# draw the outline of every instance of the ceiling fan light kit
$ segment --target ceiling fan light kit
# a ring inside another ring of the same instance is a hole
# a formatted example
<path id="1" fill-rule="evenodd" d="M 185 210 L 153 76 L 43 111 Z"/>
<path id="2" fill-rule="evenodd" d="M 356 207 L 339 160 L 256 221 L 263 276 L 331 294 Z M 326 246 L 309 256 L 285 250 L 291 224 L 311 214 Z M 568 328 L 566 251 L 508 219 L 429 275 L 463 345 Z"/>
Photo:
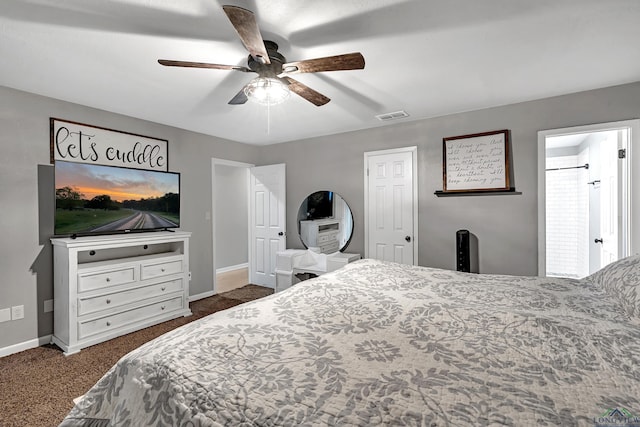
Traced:
<path id="1" fill-rule="evenodd" d="M 243 104 L 250 99 L 260 104 L 269 106 L 284 102 L 289 96 L 290 92 L 294 92 L 299 96 L 317 106 L 325 105 L 331 99 L 292 78 L 288 74 L 308 73 L 332 71 L 364 69 L 365 64 L 364 57 L 359 52 L 287 63 L 285 57 L 278 52 L 278 45 L 274 42 L 262 38 L 255 16 L 251 11 L 237 6 L 225 5 L 223 9 L 245 47 L 250 54 L 248 58 L 247 67 L 241 66 L 158 59 L 161 65 L 168 66 L 215 69 L 257 73 L 258 77 L 252 80 L 228 102 L 232 105 L 238 105 Z"/>
<path id="2" fill-rule="evenodd" d="M 262 77 L 257 77 L 244 87 L 243 91 L 248 98 L 252 101 L 262 105 L 266 105 L 270 106 L 279 104 L 285 101 L 289 97 L 290 93 L 288 86 L 276 78 Z"/>

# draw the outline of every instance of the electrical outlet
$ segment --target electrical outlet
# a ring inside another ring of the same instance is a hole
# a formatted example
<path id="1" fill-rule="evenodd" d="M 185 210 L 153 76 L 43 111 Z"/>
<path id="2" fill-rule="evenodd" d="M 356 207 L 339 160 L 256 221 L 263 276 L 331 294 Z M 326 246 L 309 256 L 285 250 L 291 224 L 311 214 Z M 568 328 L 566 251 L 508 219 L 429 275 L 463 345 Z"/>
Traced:
<path id="1" fill-rule="evenodd" d="M 11 312 L 10 308 L 5 308 L 7 309 L 1 309 L 0 312 L 0 322 L 4 322 L 12 320 L 11 319 Z"/>
<path id="2" fill-rule="evenodd" d="M 44 313 L 52 312 L 54 309 L 54 300 L 52 299 L 48 300 L 45 300 L 44 303 Z"/>
<path id="3" fill-rule="evenodd" d="M 11 316 L 12 320 L 16 320 L 23 319 L 24 317 L 24 305 L 19 305 L 21 306 L 15 306 L 11 307 Z"/>

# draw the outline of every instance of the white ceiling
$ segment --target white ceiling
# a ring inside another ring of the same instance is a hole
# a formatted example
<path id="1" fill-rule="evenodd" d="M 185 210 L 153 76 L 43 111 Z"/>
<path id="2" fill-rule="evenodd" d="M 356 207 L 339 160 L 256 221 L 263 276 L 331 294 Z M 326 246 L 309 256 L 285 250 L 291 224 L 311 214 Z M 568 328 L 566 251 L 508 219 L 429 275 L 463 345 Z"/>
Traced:
<path id="1" fill-rule="evenodd" d="M 0 0 L 0 85 L 244 143 L 263 145 L 398 123 L 377 121 L 377 115 L 404 109 L 413 120 L 541 98 L 640 80 L 640 0 L 289 0 Z M 276 41 L 288 62 L 360 51 L 366 59 L 366 69 L 295 75 L 296 79 L 331 98 L 328 104 L 319 108 L 297 96 L 269 109 L 258 104 L 230 105 L 226 103 L 255 75 L 234 71 L 165 67 L 157 64 L 157 58 L 245 66 L 248 54 L 221 7 L 226 3 L 254 10 L 264 39 Z"/>

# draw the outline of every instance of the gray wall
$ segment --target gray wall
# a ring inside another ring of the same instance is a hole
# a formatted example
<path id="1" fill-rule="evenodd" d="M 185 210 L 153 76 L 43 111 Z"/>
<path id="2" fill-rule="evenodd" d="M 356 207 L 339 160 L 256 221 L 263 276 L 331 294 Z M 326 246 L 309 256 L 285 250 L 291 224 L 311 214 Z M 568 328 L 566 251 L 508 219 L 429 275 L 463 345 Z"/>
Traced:
<path id="1" fill-rule="evenodd" d="M 0 211 L 0 231 L 4 243 L 0 259 L 0 308 L 25 305 L 25 319 L 0 323 L 0 349 L 52 333 L 52 313 L 43 314 L 43 301 L 52 298 L 52 250 L 48 241 L 53 229 L 53 171 L 49 163 L 49 117 L 56 117 L 169 140 L 170 170 L 182 172 L 182 229 L 194 232 L 191 244 L 191 295 L 212 291 L 212 221 L 206 218 L 211 214 L 211 157 L 263 165 L 283 162 L 287 164 L 287 247 L 303 247 L 295 231 L 298 207 L 307 195 L 317 190 L 333 190 L 342 195 L 353 211 L 355 224 L 354 236 L 346 251 L 364 253 L 363 152 L 405 146 L 418 145 L 419 210 L 419 265 L 454 268 L 454 238 L 456 229 L 467 228 L 479 238 L 480 272 L 535 275 L 537 267 L 537 130 L 640 118 L 640 82 L 632 84 L 490 109 L 410 122 L 368 130 L 264 147 L 253 147 L 0 87 Z M 514 185 L 520 194 L 437 198 L 433 193 L 441 188 L 442 137 L 504 129 L 511 129 Z"/>
<path id="2" fill-rule="evenodd" d="M 364 152 L 389 148 L 418 146 L 419 238 L 419 265 L 455 269 L 455 230 L 468 229 L 477 236 L 479 245 L 479 267 L 481 273 L 495 273 L 533 275 L 537 274 L 537 132 L 541 130 L 631 119 L 640 117 L 640 82 L 631 84 L 494 108 L 417 121 L 401 122 L 395 125 L 349 133 L 263 147 L 260 156 L 261 164 L 287 163 L 287 247 L 302 248 L 295 222 L 299 205 L 309 193 L 319 190 L 334 190 L 344 197 L 354 213 L 354 236 L 346 252 L 364 253 Z M 444 197 L 436 197 L 433 191 L 442 190 L 442 138 L 451 136 L 469 134 L 508 128 L 511 132 L 512 184 L 517 189 L 517 194 Z"/>
<path id="3" fill-rule="evenodd" d="M 169 170 L 181 173 L 181 229 L 193 232 L 190 248 L 192 280 L 190 294 L 195 295 L 213 290 L 212 251 L 212 223 L 207 214 L 211 215 L 211 158 L 215 157 L 255 164 L 256 147 L 203 135 L 10 89 L 0 86 L 0 233 L 3 243 L 0 258 L 0 309 L 24 304 L 25 319 L 0 323 L 0 348 L 26 342 L 52 333 L 52 313 L 43 313 L 43 301 L 53 298 L 52 271 L 52 251 L 49 239 L 53 232 L 54 194 L 53 169 L 49 161 L 49 117 L 55 117 L 169 140 Z"/>
<path id="4" fill-rule="evenodd" d="M 217 269 L 248 263 L 248 188 L 249 182 L 247 168 L 216 164 L 214 181 L 216 202 L 214 216 L 216 226 L 215 245 L 215 265 Z"/>

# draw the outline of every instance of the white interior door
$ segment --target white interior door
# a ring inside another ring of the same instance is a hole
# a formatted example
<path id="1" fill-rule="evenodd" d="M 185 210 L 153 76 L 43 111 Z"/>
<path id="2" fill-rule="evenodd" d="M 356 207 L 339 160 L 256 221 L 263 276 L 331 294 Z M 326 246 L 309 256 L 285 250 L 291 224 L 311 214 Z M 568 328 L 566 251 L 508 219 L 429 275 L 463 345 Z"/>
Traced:
<path id="1" fill-rule="evenodd" d="M 605 266 L 619 258 L 618 249 L 619 231 L 619 222 L 618 218 L 619 204 L 621 197 L 619 197 L 619 184 L 621 177 L 618 169 L 618 131 L 611 134 L 609 139 L 602 141 L 600 147 L 601 152 L 600 179 L 600 237 L 599 241 L 600 247 L 600 268 Z"/>
<path id="2" fill-rule="evenodd" d="M 285 164 L 267 165 L 250 168 L 250 205 L 249 222 L 250 232 L 249 255 L 249 279 L 252 284 L 261 285 L 275 288 L 276 281 L 275 270 L 277 252 L 286 249 L 286 223 Z"/>
<path id="3" fill-rule="evenodd" d="M 365 153 L 365 257 L 408 264 L 417 264 L 417 189 L 415 173 L 416 156 L 417 150 L 415 146 L 403 149 L 389 150 Z"/>
<path id="4" fill-rule="evenodd" d="M 598 271 L 601 267 L 601 244 L 597 242 L 602 237 L 601 228 L 601 210 L 602 206 L 601 199 L 601 177 L 600 173 L 601 165 L 600 142 L 590 144 L 588 150 L 588 160 L 589 168 L 587 172 L 589 176 L 587 187 L 588 189 L 588 207 L 587 218 L 589 230 L 587 238 L 588 258 L 588 274 Z M 548 254 L 551 249 L 551 242 L 548 242 Z M 549 222 L 552 218 L 547 219 Z"/>

